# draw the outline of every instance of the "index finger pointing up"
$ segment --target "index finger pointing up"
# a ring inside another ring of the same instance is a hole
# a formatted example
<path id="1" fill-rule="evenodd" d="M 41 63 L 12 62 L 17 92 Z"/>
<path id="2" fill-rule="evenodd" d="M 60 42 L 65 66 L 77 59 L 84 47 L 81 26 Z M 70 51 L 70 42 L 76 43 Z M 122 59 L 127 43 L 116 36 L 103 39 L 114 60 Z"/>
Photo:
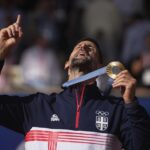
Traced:
<path id="1" fill-rule="evenodd" d="M 21 23 L 21 17 L 20 13 L 17 17 L 16 24 L 20 25 Z"/>

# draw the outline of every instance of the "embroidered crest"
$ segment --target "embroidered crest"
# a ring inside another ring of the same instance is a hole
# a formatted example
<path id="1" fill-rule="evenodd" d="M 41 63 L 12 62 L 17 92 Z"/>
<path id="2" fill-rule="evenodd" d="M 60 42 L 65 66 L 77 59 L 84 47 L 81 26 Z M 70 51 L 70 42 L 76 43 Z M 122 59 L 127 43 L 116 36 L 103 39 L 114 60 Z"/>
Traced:
<path id="1" fill-rule="evenodd" d="M 109 112 L 100 111 L 96 111 L 96 115 L 97 113 L 96 118 L 96 128 L 101 131 L 105 131 L 108 127 L 108 118 Z"/>
<path id="2" fill-rule="evenodd" d="M 57 122 L 58 121 L 59 123 L 60 120 L 57 114 L 53 114 L 51 117 L 51 122 Z"/>

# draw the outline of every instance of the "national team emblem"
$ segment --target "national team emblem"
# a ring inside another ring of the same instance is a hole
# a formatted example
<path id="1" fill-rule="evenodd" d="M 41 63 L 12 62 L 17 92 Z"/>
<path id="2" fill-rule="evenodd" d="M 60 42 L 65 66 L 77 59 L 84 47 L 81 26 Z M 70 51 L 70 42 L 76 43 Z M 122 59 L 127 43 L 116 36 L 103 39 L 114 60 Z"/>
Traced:
<path id="1" fill-rule="evenodd" d="M 100 111 L 96 111 L 96 115 L 97 113 L 96 118 L 96 128 L 101 131 L 105 131 L 108 127 L 108 118 L 109 112 Z"/>

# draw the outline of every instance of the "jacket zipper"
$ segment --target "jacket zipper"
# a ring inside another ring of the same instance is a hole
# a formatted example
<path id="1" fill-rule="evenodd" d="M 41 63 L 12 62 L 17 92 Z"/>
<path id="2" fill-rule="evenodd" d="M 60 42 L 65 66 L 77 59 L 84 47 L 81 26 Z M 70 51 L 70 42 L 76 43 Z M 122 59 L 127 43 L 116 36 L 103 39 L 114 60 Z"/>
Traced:
<path id="1" fill-rule="evenodd" d="M 76 116 L 75 128 L 78 128 L 79 127 L 79 123 L 80 113 L 80 109 L 81 108 L 77 107 Z"/>
<path id="2" fill-rule="evenodd" d="M 81 92 L 80 99 L 76 88 L 76 91 L 75 89 L 76 99 L 76 106 L 77 104 L 76 111 L 76 115 L 75 128 L 78 128 L 79 126 L 80 112 L 83 100 L 83 98 L 85 91 L 85 84 L 83 84 L 83 86 L 81 90 Z"/>

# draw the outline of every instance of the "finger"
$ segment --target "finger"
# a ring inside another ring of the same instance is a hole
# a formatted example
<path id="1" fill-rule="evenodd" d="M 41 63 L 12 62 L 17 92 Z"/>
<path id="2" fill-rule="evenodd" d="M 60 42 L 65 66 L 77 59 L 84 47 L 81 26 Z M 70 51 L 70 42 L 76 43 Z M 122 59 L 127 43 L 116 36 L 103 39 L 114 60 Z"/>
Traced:
<path id="1" fill-rule="evenodd" d="M 130 82 L 122 81 L 120 81 L 112 84 L 113 88 L 121 87 L 125 87 L 126 89 L 130 89 L 134 87 L 134 86 L 135 85 Z"/>
<path id="2" fill-rule="evenodd" d="M 7 28 L 4 28 L 0 30 L 0 36 L 3 37 L 6 35 L 8 35 Z"/>
<path id="3" fill-rule="evenodd" d="M 118 75 L 117 73 L 116 79 L 119 75 L 120 76 L 124 74 L 131 74 L 127 71 L 129 70 L 125 70 L 121 71 Z"/>
<path id="4" fill-rule="evenodd" d="M 15 28 L 16 33 L 17 32 L 19 31 L 19 27 L 21 27 L 17 24 L 15 23 L 13 24 Z"/>
<path id="5" fill-rule="evenodd" d="M 128 72 L 124 72 L 126 73 L 123 73 L 118 76 L 115 77 L 117 78 L 113 81 L 123 78 L 125 81 L 126 79 L 131 80 L 135 78 Z"/>
<path id="6" fill-rule="evenodd" d="M 15 36 L 16 36 L 16 32 L 17 32 L 14 24 L 10 26 L 9 25 L 9 30 L 11 30 L 12 35 Z"/>
<path id="7" fill-rule="evenodd" d="M 118 79 L 120 80 L 116 80 L 114 83 L 113 81 L 113 85 L 115 85 L 122 82 L 127 82 L 127 81 L 123 79 Z"/>
<path id="8" fill-rule="evenodd" d="M 130 81 L 130 78 L 126 76 L 123 75 L 118 77 L 112 82 L 115 83 L 116 83 L 120 81 L 126 81 L 126 83 L 129 79 Z"/>
<path id="9" fill-rule="evenodd" d="M 19 30 L 21 22 L 21 15 L 18 15 L 17 18 L 16 22 L 13 24 L 15 27 L 15 31 L 18 32 L 19 32 Z"/>
<path id="10" fill-rule="evenodd" d="M 114 83 L 112 84 L 113 88 L 122 87 L 122 86 L 125 87 L 127 86 L 127 82 L 123 81 L 118 81 L 120 82 Z"/>
<path id="11" fill-rule="evenodd" d="M 7 28 L 6 31 L 7 29 L 7 33 L 9 38 L 13 37 L 13 34 L 11 28 Z"/>
<path id="12" fill-rule="evenodd" d="M 20 13 L 17 17 L 16 23 L 17 25 L 21 25 L 21 17 Z"/>
<path id="13" fill-rule="evenodd" d="M 122 78 L 119 79 L 115 80 L 113 83 L 114 85 L 121 82 L 126 82 L 128 81 Z"/>
<path id="14" fill-rule="evenodd" d="M 119 81 L 122 80 L 127 82 L 133 79 L 132 77 L 126 75 L 122 75 L 120 76 L 114 80 L 114 83 Z"/>
<path id="15" fill-rule="evenodd" d="M 19 38 L 21 38 L 23 34 L 21 27 L 19 27 L 19 32 L 18 30 L 19 34 Z"/>

